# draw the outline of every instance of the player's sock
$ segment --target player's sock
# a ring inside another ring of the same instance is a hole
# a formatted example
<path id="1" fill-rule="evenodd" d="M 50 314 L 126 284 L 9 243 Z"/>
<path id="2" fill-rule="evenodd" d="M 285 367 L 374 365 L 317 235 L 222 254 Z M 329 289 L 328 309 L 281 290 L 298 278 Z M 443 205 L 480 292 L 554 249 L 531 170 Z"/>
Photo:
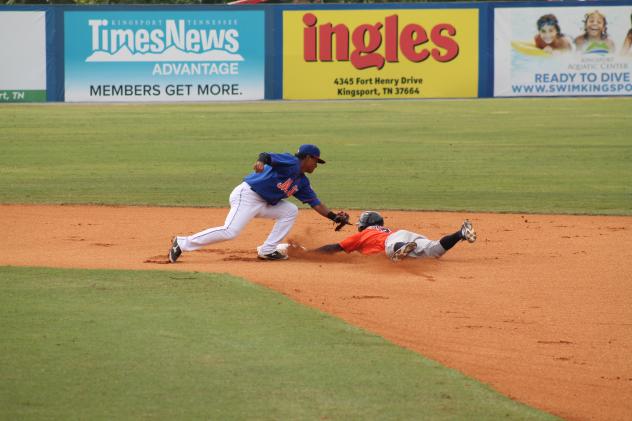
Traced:
<path id="1" fill-rule="evenodd" d="M 463 239 L 462 235 L 460 230 L 450 235 L 447 235 L 441 238 L 439 241 L 441 245 L 446 251 L 450 249 L 456 244 Z"/>

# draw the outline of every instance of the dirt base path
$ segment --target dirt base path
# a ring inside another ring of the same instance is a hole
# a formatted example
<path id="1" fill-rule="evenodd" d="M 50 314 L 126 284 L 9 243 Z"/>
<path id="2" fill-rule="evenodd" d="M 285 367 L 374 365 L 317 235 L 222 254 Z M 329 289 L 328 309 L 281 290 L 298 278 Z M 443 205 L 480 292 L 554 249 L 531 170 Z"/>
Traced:
<path id="1" fill-rule="evenodd" d="M 270 220 L 254 220 L 238 239 L 184 255 L 176 265 L 164 264 L 171 235 L 191 233 L 223 223 L 227 210 L 217 209 L 0 205 L 0 230 L 4 235 L 0 247 L 0 265 L 188 271 L 227 272 L 273 288 L 299 302 L 323 310 L 475 378 L 513 398 L 570 420 L 630 420 L 632 409 L 632 217 L 605 217 L 485 214 L 468 214 L 479 234 L 476 244 L 460 243 L 440 260 L 407 260 L 394 265 L 383 256 L 354 255 L 313 258 L 300 254 L 285 262 L 258 262 L 254 248 L 262 242 L 271 226 Z M 454 213 L 383 212 L 388 226 L 410 229 L 436 239 L 459 228 L 465 215 Z M 327 222 L 310 210 L 301 212 L 290 238 L 310 247 L 336 242 L 353 231 L 352 226 L 336 234 Z"/>

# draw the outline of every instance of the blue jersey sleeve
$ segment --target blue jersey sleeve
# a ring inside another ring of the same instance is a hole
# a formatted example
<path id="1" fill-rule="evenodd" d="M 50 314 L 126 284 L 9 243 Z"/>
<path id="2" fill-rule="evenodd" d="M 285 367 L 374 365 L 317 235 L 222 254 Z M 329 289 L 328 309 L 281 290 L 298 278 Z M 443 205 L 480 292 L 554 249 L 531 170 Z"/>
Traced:
<path id="1" fill-rule="evenodd" d="M 307 177 L 301 177 L 299 184 L 299 190 L 293 195 L 300 201 L 313 207 L 318 205 L 321 203 L 316 194 L 311 187 L 310 183 Z"/>
<path id="2" fill-rule="evenodd" d="M 295 156 L 289 153 L 268 153 L 271 159 L 270 166 L 275 167 L 289 167 L 297 165 L 298 160 Z"/>

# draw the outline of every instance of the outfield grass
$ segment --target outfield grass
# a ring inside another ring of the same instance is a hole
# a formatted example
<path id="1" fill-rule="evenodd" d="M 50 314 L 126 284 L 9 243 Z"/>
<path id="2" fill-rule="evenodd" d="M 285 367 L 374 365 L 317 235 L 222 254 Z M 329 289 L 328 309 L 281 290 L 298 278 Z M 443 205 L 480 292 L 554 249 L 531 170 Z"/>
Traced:
<path id="1" fill-rule="evenodd" d="M 273 291 L 224 275 L 153 272 L 60 270 L 0 267 L 0 316 L 3 324 L 0 351 L 0 419 L 15 420 L 59 419 L 112 420 L 137 419 L 163 419 L 358 420 L 421 419 L 444 420 L 545 420 L 553 417 L 519 404 L 462 375 L 322 313 L 298 305 Z"/>
<path id="2" fill-rule="evenodd" d="M 0 105 L 0 203 L 70 203 L 227 206 L 228 194 L 249 170 L 260 151 L 293 152 L 300 143 L 318 143 L 327 162 L 311 176 L 312 184 L 323 201 L 334 208 L 361 208 L 563 213 L 632 214 L 632 98 L 556 98 L 431 101 L 282 102 L 156 105 Z"/>

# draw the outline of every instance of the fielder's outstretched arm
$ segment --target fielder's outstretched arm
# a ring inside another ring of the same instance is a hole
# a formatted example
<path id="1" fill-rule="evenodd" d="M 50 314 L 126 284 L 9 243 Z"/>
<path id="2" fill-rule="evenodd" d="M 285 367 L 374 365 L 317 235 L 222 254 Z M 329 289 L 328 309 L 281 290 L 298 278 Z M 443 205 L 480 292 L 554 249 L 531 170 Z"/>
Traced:
<path id="1" fill-rule="evenodd" d="M 336 231 L 340 230 L 344 225 L 350 224 L 349 220 L 349 216 L 346 212 L 342 211 L 335 213 L 328 208 L 327 206 L 322 203 L 311 207 L 318 213 L 334 222 L 336 225 Z"/>
<path id="2" fill-rule="evenodd" d="M 332 215 L 335 216 L 336 214 L 328 208 L 325 204 L 321 203 L 319 204 L 314 206 L 311 208 L 321 215 L 329 219 L 332 219 Z"/>

